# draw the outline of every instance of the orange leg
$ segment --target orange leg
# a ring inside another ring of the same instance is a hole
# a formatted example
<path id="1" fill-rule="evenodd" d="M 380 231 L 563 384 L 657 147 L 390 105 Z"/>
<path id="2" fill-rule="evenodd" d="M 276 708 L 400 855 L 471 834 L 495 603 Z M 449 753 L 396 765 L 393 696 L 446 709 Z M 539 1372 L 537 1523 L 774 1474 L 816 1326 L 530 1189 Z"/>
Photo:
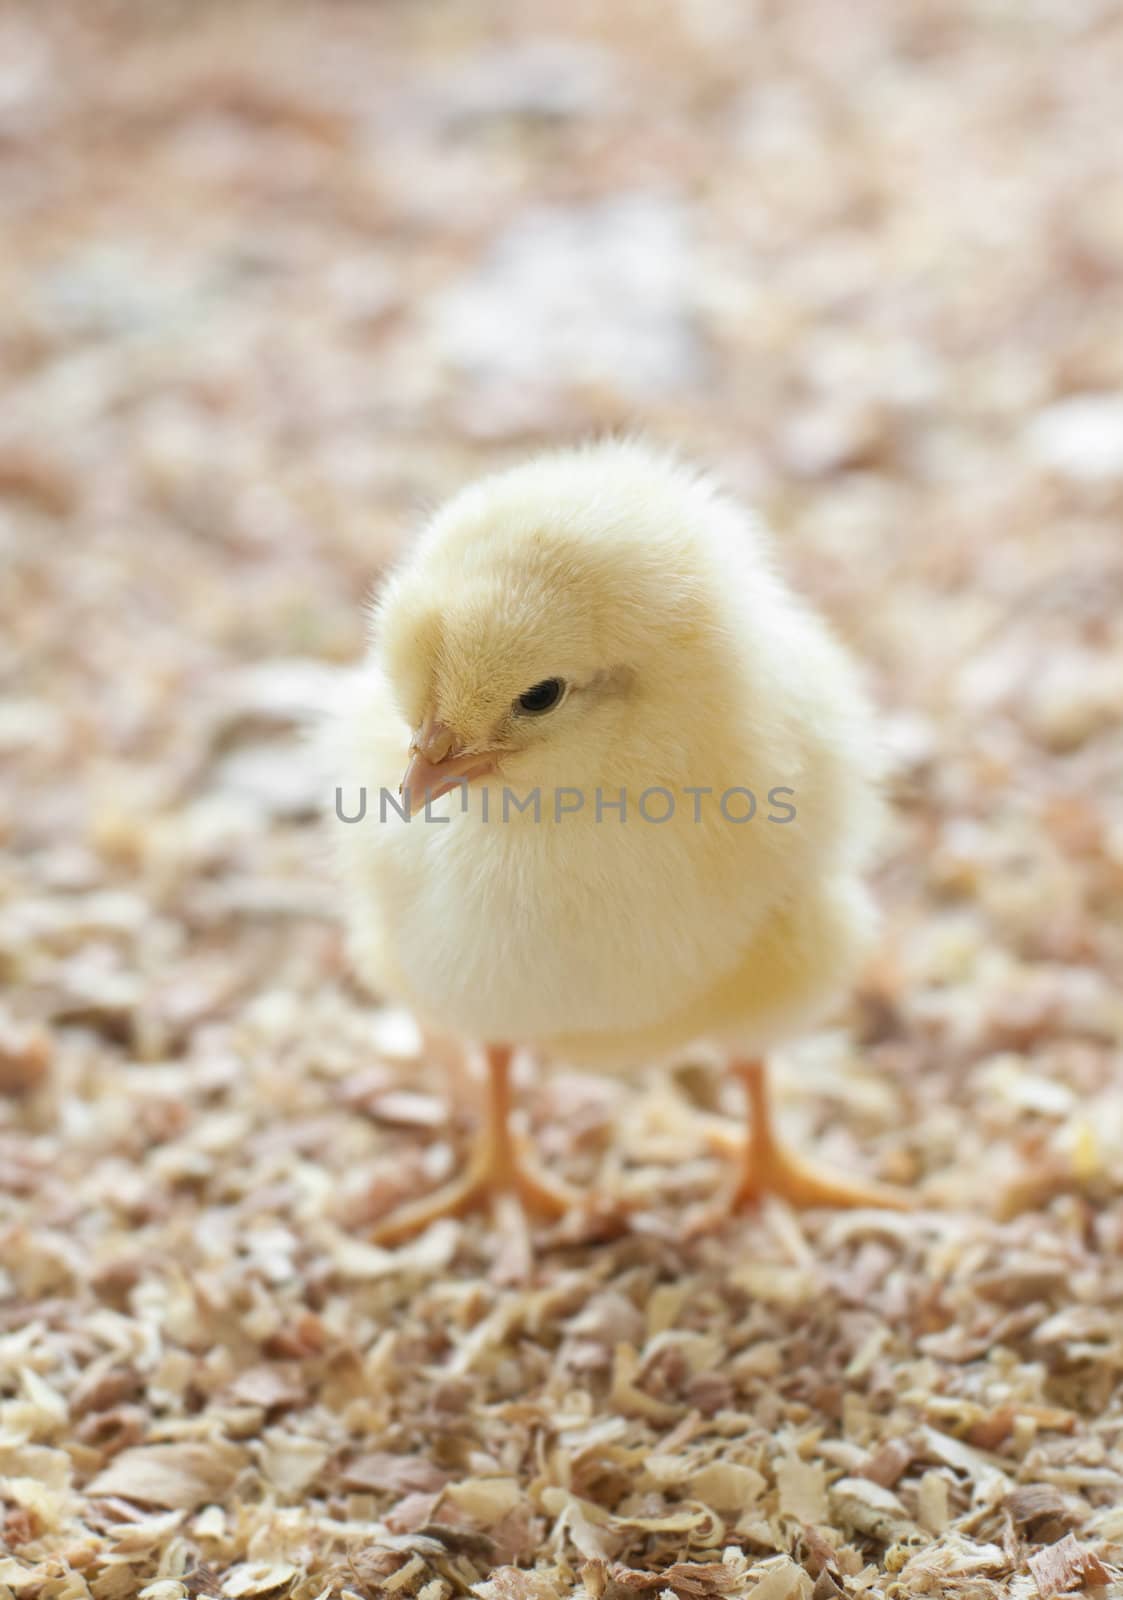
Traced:
<path id="1" fill-rule="evenodd" d="M 742 1209 L 758 1203 L 769 1192 L 801 1207 L 875 1207 L 905 1210 L 916 1204 L 909 1192 L 871 1180 L 860 1180 L 819 1168 L 788 1151 L 778 1139 L 774 1123 L 765 1062 L 758 1060 L 733 1062 L 732 1069 L 744 1084 L 747 1099 L 748 1121 L 747 1136 L 722 1126 L 711 1129 L 711 1142 L 722 1151 L 733 1151 L 740 1159 L 740 1172 L 733 1198 L 733 1209 Z"/>
<path id="2" fill-rule="evenodd" d="M 466 1171 L 432 1194 L 396 1210 L 372 1231 L 373 1242 L 383 1245 L 397 1244 L 442 1217 L 459 1217 L 480 1209 L 493 1209 L 506 1197 L 514 1197 L 526 1210 L 555 1220 L 580 1203 L 578 1193 L 540 1168 L 529 1144 L 511 1129 L 510 1070 L 512 1051 L 503 1045 L 487 1047 L 487 1094 L 484 1126 L 480 1129 Z"/>

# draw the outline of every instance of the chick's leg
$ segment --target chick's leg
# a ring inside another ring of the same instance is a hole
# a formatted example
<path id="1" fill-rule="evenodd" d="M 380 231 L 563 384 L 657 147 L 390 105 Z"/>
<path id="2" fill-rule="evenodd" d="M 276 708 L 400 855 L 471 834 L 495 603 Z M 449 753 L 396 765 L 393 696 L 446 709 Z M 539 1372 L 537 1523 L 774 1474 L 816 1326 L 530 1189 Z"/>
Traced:
<path id="1" fill-rule="evenodd" d="M 747 1137 L 724 1130 L 714 1132 L 714 1143 L 727 1151 L 732 1146 L 742 1163 L 733 1199 L 733 1209 L 742 1209 L 757 1203 L 769 1192 L 802 1207 L 872 1207 L 910 1209 L 914 1202 L 908 1192 L 871 1180 L 854 1179 L 797 1157 L 780 1142 L 774 1124 L 766 1064 L 761 1060 L 734 1061 L 732 1069 L 743 1083 L 747 1099 L 748 1121 Z"/>
<path id="2" fill-rule="evenodd" d="M 492 1208 L 505 1197 L 513 1197 L 528 1211 L 556 1220 L 580 1202 L 577 1193 L 541 1169 L 528 1142 L 512 1131 L 510 1073 L 512 1052 L 508 1047 L 492 1046 L 486 1050 L 487 1080 L 484 1124 L 479 1132 L 465 1173 L 431 1194 L 390 1214 L 372 1233 L 373 1242 L 384 1245 L 399 1243 L 442 1217 L 459 1217 L 479 1209 Z"/>

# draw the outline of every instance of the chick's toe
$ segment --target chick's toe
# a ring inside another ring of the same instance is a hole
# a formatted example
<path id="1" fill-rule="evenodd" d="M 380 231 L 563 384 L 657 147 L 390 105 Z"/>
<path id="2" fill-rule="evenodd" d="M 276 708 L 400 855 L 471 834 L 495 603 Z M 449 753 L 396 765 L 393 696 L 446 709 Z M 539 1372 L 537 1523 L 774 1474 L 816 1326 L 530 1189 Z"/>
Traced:
<path id="1" fill-rule="evenodd" d="M 799 1207 L 912 1209 L 917 1203 L 909 1191 L 873 1180 L 852 1177 L 800 1157 L 785 1147 L 776 1133 L 765 1063 L 757 1060 L 734 1063 L 733 1070 L 745 1086 L 748 1114 L 748 1131 L 724 1125 L 710 1126 L 710 1143 L 724 1153 L 732 1153 L 739 1159 L 740 1169 L 730 1207 L 738 1211 L 759 1204 L 766 1195 L 773 1195 Z"/>
<path id="2" fill-rule="evenodd" d="M 376 1245 L 393 1245 L 406 1240 L 443 1217 L 461 1217 L 477 1210 L 495 1210 L 502 1199 L 512 1197 L 529 1213 L 555 1221 L 581 1205 L 579 1193 L 541 1168 L 530 1144 L 511 1128 L 510 1066 L 511 1050 L 494 1046 L 487 1051 L 487 1093 L 485 1119 L 464 1172 L 431 1194 L 397 1209 L 376 1226 L 371 1236 Z"/>

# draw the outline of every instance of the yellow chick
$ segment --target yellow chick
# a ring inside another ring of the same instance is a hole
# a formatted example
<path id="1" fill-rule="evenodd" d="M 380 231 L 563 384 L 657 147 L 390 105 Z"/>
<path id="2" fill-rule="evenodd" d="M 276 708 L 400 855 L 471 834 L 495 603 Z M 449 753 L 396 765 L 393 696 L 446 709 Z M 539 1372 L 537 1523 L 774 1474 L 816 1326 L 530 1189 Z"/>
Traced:
<path id="1" fill-rule="evenodd" d="M 370 655 L 333 719 L 330 748 L 342 815 L 354 818 L 361 786 L 366 815 L 336 825 L 354 962 L 374 989 L 409 1006 L 424 1027 L 483 1045 L 488 1066 L 487 1111 L 474 1156 L 461 1178 L 389 1218 L 374 1237 L 389 1243 L 444 1214 L 460 1214 L 505 1193 L 548 1215 L 560 1215 L 577 1196 L 543 1172 L 510 1127 L 510 1054 L 520 1045 L 577 1064 L 636 1070 L 703 1040 L 718 1042 L 745 1083 L 750 1114 L 734 1201 L 744 1205 L 768 1189 L 801 1204 L 903 1204 L 899 1191 L 815 1171 L 775 1138 L 762 1052 L 820 1014 L 865 955 L 876 918 L 862 878 L 879 827 L 878 764 L 870 711 L 849 657 L 777 572 L 766 532 L 704 477 L 637 443 L 609 442 L 542 456 L 463 490 L 434 517 L 376 602 Z"/>

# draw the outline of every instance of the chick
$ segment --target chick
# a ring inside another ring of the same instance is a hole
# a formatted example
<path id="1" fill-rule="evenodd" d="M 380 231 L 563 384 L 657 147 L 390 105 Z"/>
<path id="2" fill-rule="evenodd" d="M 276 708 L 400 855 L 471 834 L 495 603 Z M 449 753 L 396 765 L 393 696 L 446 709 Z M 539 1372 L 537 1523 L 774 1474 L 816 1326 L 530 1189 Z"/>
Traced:
<path id="1" fill-rule="evenodd" d="M 369 815 L 337 830 L 353 961 L 374 989 L 409 1006 L 426 1028 L 483 1044 L 488 1067 L 487 1116 L 465 1175 L 388 1219 L 374 1237 L 390 1243 L 433 1220 L 515 1193 L 528 1208 L 556 1217 L 577 1201 L 573 1192 L 541 1171 L 510 1125 L 510 1053 L 520 1045 L 571 1063 L 635 1071 L 703 1040 L 719 1043 L 745 1086 L 750 1130 L 738 1136 L 737 1206 L 772 1190 L 799 1204 L 904 1204 L 899 1191 L 818 1171 L 786 1150 L 774 1134 L 763 1052 L 820 1014 L 865 956 L 876 919 L 862 876 L 879 829 L 878 761 L 871 715 L 850 659 L 777 572 L 765 531 L 702 476 L 637 443 L 608 442 L 542 456 L 466 488 L 433 518 L 375 605 L 370 655 L 332 722 L 335 781 L 366 789 Z"/>

